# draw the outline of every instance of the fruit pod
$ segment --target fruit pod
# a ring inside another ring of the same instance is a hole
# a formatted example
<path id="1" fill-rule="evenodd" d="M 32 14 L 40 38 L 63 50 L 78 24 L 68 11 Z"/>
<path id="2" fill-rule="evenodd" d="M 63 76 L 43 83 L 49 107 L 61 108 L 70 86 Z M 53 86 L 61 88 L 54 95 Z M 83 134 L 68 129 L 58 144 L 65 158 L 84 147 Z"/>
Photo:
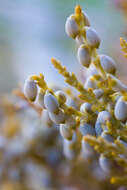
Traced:
<path id="1" fill-rule="evenodd" d="M 68 36 L 72 38 L 75 38 L 79 33 L 79 28 L 77 23 L 75 19 L 75 17 L 76 16 L 72 15 L 68 17 L 65 24 L 65 30 Z"/>
<path id="2" fill-rule="evenodd" d="M 106 130 L 106 122 L 111 120 L 111 114 L 107 111 L 101 111 L 103 112 L 99 112 L 96 122 L 95 127 L 96 135 L 99 136 L 102 134 L 103 130 L 104 127 Z M 102 127 L 103 124 L 103 129 Z"/>
<path id="3" fill-rule="evenodd" d="M 116 118 L 117 119 L 123 122 L 125 122 L 127 119 L 127 102 L 123 100 L 122 101 L 122 96 L 121 99 L 120 97 L 116 103 L 114 111 L 114 114 Z"/>
<path id="4" fill-rule="evenodd" d="M 28 78 L 25 82 L 24 87 L 24 95 L 31 101 L 35 101 L 37 94 L 37 86 L 34 80 L 32 80 Z"/>
<path id="5" fill-rule="evenodd" d="M 91 27 L 85 27 L 86 35 L 86 39 L 89 46 L 93 48 L 99 48 L 101 40 L 100 39 L 100 38 L 95 30 Z"/>
<path id="6" fill-rule="evenodd" d="M 99 112 L 97 119 L 97 122 L 104 124 L 106 124 L 106 122 L 111 120 L 111 114 L 107 111 L 103 111 Z"/>
<path id="7" fill-rule="evenodd" d="M 44 104 L 46 108 L 49 112 L 58 113 L 59 111 L 59 104 L 57 100 L 51 93 L 47 92 L 46 91 L 44 98 Z"/>
<path id="8" fill-rule="evenodd" d="M 76 103 L 72 98 L 68 97 L 67 98 L 66 105 L 75 109 L 78 109 L 77 101 Z"/>
<path id="9" fill-rule="evenodd" d="M 87 78 L 93 76 L 94 75 L 98 75 L 98 72 L 94 64 L 92 62 L 87 70 L 86 74 L 87 76 Z"/>
<path id="10" fill-rule="evenodd" d="M 53 125 L 53 123 L 49 116 L 49 114 L 47 110 L 45 109 L 43 109 L 43 111 L 41 117 L 42 124 L 47 127 L 52 127 Z"/>
<path id="11" fill-rule="evenodd" d="M 83 136 L 90 135 L 95 136 L 96 135 L 95 130 L 90 124 L 84 123 L 85 124 L 81 124 L 80 127 L 80 131 Z"/>
<path id="12" fill-rule="evenodd" d="M 71 129 L 72 128 L 67 127 L 67 125 L 65 124 L 60 124 L 60 128 L 58 129 L 60 129 L 60 133 L 63 138 L 69 140 L 73 139 L 72 138 L 73 133 Z"/>
<path id="13" fill-rule="evenodd" d="M 58 100 L 60 104 L 64 104 L 66 101 L 66 95 L 63 91 L 59 90 L 55 92 L 55 94 L 57 98 L 57 100 Z"/>
<path id="14" fill-rule="evenodd" d="M 80 106 L 80 111 L 83 113 L 91 113 L 92 111 L 92 105 L 89 103 L 86 102 L 84 103 Z"/>
<path id="15" fill-rule="evenodd" d="M 85 45 L 81 45 L 78 49 L 78 54 L 77 52 L 78 59 L 80 63 L 81 64 L 86 67 L 90 67 L 89 66 L 91 62 L 91 54 L 89 48 Z"/>
<path id="16" fill-rule="evenodd" d="M 89 88 L 96 89 L 97 89 L 97 84 L 95 80 L 94 80 L 92 76 L 88 77 L 84 85 L 84 88 L 88 90 Z"/>
<path id="17" fill-rule="evenodd" d="M 102 66 L 105 71 L 106 72 L 111 74 L 115 74 L 116 72 L 116 64 L 114 60 L 110 57 L 105 55 L 99 55 L 100 59 L 101 66 Z"/>
<path id="18" fill-rule="evenodd" d="M 49 116 L 52 121 L 56 124 L 61 124 L 65 122 L 65 116 L 64 112 L 60 109 L 59 108 L 59 112 L 56 114 L 52 112 L 49 112 Z"/>
<path id="19" fill-rule="evenodd" d="M 102 124 L 98 122 L 96 122 L 95 125 L 96 136 L 98 137 L 99 135 L 100 137 L 103 131 Z"/>
<path id="20" fill-rule="evenodd" d="M 93 90 L 93 92 L 94 93 L 96 98 L 98 99 L 102 97 L 104 93 L 104 90 L 100 89 L 97 89 Z"/>

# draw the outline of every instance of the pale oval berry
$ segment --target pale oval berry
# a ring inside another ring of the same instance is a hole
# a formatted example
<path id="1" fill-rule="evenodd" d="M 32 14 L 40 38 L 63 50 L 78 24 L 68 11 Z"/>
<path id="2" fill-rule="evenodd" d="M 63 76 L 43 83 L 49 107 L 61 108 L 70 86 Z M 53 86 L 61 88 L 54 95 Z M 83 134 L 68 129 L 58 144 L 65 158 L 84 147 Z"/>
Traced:
<path id="1" fill-rule="evenodd" d="M 49 114 L 47 110 L 45 109 L 43 109 L 41 117 L 41 120 L 44 126 L 48 127 L 52 127 L 53 125 L 53 123 L 49 116 Z"/>
<path id="2" fill-rule="evenodd" d="M 89 27 L 85 27 L 86 34 L 86 38 L 88 45 L 92 47 L 93 48 L 99 48 L 101 40 L 100 39 L 100 38 L 97 33 L 93 28 Z"/>
<path id="3" fill-rule="evenodd" d="M 90 67 L 89 66 L 91 62 L 91 54 L 89 48 L 84 45 L 81 45 L 78 49 L 78 54 L 77 52 L 78 59 L 80 63 L 81 64 L 86 67 Z"/>
<path id="4" fill-rule="evenodd" d="M 68 97 L 67 98 L 66 105 L 70 106 L 68 107 L 74 107 L 72 108 L 78 109 L 78 105 L 77 104 L 72 98 Z"/>
<path id="5" fill-rule="evenodd" d="M 99 55 L 100 59 L 100 61 L 101 65 L 106 72 L 111 74 L 115 74 L 116 72 L 116 64 L 114 60 L 110 57 L 106 55 Z"/>
<path id="6" fill-rule="evenodd" d="M 95 130 L 90 124 L 84 123 L 85 124 L 81 124 L 80 127 L 80 131 L 83 136 L 90 135 L 95 136 L 96 135 Z"/>
<path id="7" fill-rule="evenodd" d="M 79 31 L 78 24 L 77 24 L 73 15 L 72 15 L 68 17 L 65 24 L 65 30 L 68 36 L 74 38 L 79 34 Z"/>
<path id="8" fill-rule="evenodd" d="M 46 91 L 44 98 L 44 104 L 46 108 L 49 112 L 58 113 L 59 109 L 59 104 L 57 100 L 51 93 L 47 92 Z"/>
<path id="9" fill-rule="evenodd" d="M 72 128 L 67 127 L 67 125 L 65 124 L 60 124 L 60 128 L 58 129 L 60 129 L 60 133 L 62 137 L 68 140 L 71 140 L 72 138 L 73 133 L 71 129 Z"/>
<path id="10" fill-rule="evenodd" d="M 45 93 L 44 93 L 40 90 L 38 93 L 37 99 L 37 103 L 42 107 L 44 107 L 44 97 Z"/>
<path id="11" fill-rule="evenodd" d="M 96 89 L 94 90 L 93 91 L 93 92 L 98 100 L 100 98 L 103 96 L 104 92 L 102 89 Z"/>
<path id="12" fill-rule="evenodd" d="M 114 112 L 116 119 L 121 120 L 119 121 L 125 122 L 127 119 L 127 102 L 123 100 L 121 99 L 123 98 L 119 98 L 119 99 L 116 103 L 115 107 Z"/>
<path id="13" fill-rule="evenodd" d="M 87 78 L 93 76 L 93 75 L 97 75 L 98 73 L 98 72 L 94 64 L 91 63 L 88 69 L 87 68 L 86 76 L 87 74 Z"/>
<path id="14" fill-rule="evenodd" d="M 88 77 L 84 85 L 84 88 L 88 90 L 89 88 L 96 89 L 97 89 L 97 85 L 96 81 L 92 78 L 94 77 Z"/>
<path id="15" fill-rule="evenodd" d="M 25 82 L 24 87 L 24 95 L 31 101 L 35 101 L 37 94 L 37 86 L 34 80 L 27 79 Z"/>
<path id="16" fill-rule="evenodd" d="M 106 124 L 106 122 L 111 120 L 111 114 L 107 111 L 103 111 L 99 112 L 97 119 L 97 122 L 104 124 Z"/>
<path id="17" fill-rule="evenodd" d="M 104 172 L 109 173 L 112 171 L 114 165 L 113 164 L 112 160 L 111 160 L 108 158 L 102 155 L 100 155 L 99 162 L 101 168 Z"/>
<path id="18" fill-rule="evenodd" d="M 59 108 L 59 112 L 56 114 L 52 112 L 49 112 L 49 116 L 52 121 L 56 124 L 60 124 L 65 122 L 65 116 L 64 112 L 60 109 Z"/>
<path id="19" fill-rule="evenodd" d="M 100 137 L 103 131 L 102 124 L 98 122 L 96 122 L 95 125 L 96 136 L 98 137 L 99 135 Z"/>
<path id="20" fill-rule="evenodd" d="M 67 98 L 66 99 L 66 95 L 63 91 L 59 90 L 55 92 L 55 94 L 58 100 L 61 104 L 64 104 L 65 103 Z"/>
<path id="21" fill-rule="evenodd" d="M 92 105 L 89 103 L 86 102 L 84 103 L 80 106 L 80 111 L 84 113 L 88 112 L 89 113 L 93 112 L 92 111 Z"/>
<path id="22" fill-rule="evenodd" d="M 84 22 L 85 27 L 86 26 L 90 26 L 90 23 L 88 15 L 83 11 L 82 11 Z"/>

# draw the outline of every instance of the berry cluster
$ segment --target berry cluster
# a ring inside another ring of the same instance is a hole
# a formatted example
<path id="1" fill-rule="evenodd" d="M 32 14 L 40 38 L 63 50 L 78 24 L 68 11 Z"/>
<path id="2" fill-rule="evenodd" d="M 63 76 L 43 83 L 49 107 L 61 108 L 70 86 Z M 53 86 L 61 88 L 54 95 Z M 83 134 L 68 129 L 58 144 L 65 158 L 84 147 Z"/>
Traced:
<path id="1" fill-rule="evenodd" d="M 60 62 L 53 58 L 50 60 L 59 73 L 64 76 L 66 82 L 73 87 L 78 90 L 79 94 L 78 97 L 71 92 L 66 90 L 60 90 L 50 89 L 46 83 L 42 74 L 39 76 L 31 76 L 25 81 L 24 90 L 24 94 L 29 100 L 39 104 L 43 108 L 42 115 L 43 126 L 52 127 L 57 126 L 63 139 L 63 145 L 64 155 L 70 160 L 75 160 L 81 157 L 89 161 L 97 160 L 101 168 L 108 177 L 111 176 L 111 183 L 127 185 L 127 176 L 126 172 L 127 166 L 127 122 L 127 86 L 122 83 L 116 76 L 116 65 L 114 60 L 110 57 L 106 55 L 99 55 L 97 51 L 100 45 L 101 40 L 96 31 L 90 25 L 89 17 L 81 10 L 80 6 L 76 6 L 74 14 L 68 17 L 65 26 L 65 30 L 68 36 L 75 40 L 78 47 L 77 55 L 79 63 L 83 66 L 87 68 L 87 78 L 84 85 L 80 82 L 78 80 L 74 73 L 69 73 L 66 68 L 61 65 Z M 121 170 L 123 173 L 125 177 L 121 178 Z"/>

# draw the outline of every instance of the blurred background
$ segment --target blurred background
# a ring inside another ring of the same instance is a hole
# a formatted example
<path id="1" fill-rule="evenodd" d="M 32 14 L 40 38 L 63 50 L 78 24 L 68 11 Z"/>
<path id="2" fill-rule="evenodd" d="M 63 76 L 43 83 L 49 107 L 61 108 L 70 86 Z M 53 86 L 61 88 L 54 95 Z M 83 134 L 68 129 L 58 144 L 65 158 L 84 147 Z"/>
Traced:
<path id="1" fill-rule="evenodd" d="M 99 52 L 104 53 L 113 57 L 117 63 L 118 70 L 123 80 L 127 85 L 127 78 L 126 74 L 127 70 L 126 61 L 123 57 L 122 53 L 120 49 L 119 40 L 120 36 L 125 37 L 126 35 L 126 16 L 127 0 L 63 0 L 65 1 L 57 0 L 12 0 L 14 1 L 6 0 L 0 0 L 0 94 L 10 92 L 13 88 L 17 87 L 19 83 L 23 83 L 26 77 L 31 74 L 39 74 L 40 72 L 44 74 L 47 82 L 58 84 L 64 84 L 62 77 L 58 75 L 56 70 L 53 67 L 50 62 L 51 57 L 56 57 L 71 71 L 76 71 L 77 74 L 83 69 L 78 63 L 76 56 L 76 51 L 75 42 L 65 34 L 64 26 L 66 19 L 73 11 L 76 4 L 80 4 L 89 16 L 91 21 L 91 25 L 97 30 L 102 40 Z"/>

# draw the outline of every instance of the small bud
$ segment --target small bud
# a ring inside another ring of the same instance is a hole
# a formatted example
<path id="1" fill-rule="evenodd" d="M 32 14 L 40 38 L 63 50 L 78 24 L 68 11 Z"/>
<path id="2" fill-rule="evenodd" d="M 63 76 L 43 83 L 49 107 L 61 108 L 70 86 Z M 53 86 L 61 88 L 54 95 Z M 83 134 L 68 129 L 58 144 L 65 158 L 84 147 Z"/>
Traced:
<path id="1" fill-rule="evenodd" d="M 56 114 L 52 112 L 49 112 L 49 116 L 52 121 L 56 124 L 60 124 L 65 122 L 65 116 L 64 112 L 60 109 L 59 108 L 59 112 Z"/>
<path id="2" fill-rule="evenodd" d="M 106 72 L 111 74 L 115 74 L 116 72 L 116 64 L 114 60 L 110 57 L 105 55 L 100 55 L 100 61 L 101 65 Z"/>
<path id="3" fill-rule="evenodd" d="M 102 89 L 97 89 L 93 90 L 93 91 L 97 99 L 101 98 L 103 96 L 104 92 Z"/>
<path id="4" fill-rule="evenodd" d="M 93 48 L 98 48 L 100 45 L 101 40 L 100 39 L 97 33 L 93 28 L 89 27 L 85 27 L 86 35 L 86 39 L 90 47 L 91 46 Z"/>
<path id="5" fill-rule="evenodd" d="M 78 24 L 76 23 L 74 15 L 72 15 L 68 17 L 66 21 L 65 28 L 65 30 L 68 36 L 74 38 L 79 34 L 79 31 Z"/>
<path id="6" fill-rule="evenodd" d="M 107 111 L 103 111 L 99 112 L 96 122 L 95 127 L 96 135 L 99 136 L 102 134 L 103 130 L 104 127 L 105 131 L 107 129 L 106 124 L 106 122 L 111 120 L 111 114 Z M 103 124 L 103 128 L 102 126 Z"/>
<path id="7" fill-rule="evenodd" d="M 106 124 L 106 122 L 111 120 L 111 114 L 107 111 L 102 111 L 98 114 L 97 121 L 98 122 L 104 124 Z"/>
<path id="8" fill-rule="evenodd" d="M 90 23 L 88 15 L 83 11 L 82 11 L 84 22 L 85 27 L 86 26 L 90 26 Z"/>
<path id="9" fill-rule="evenodd" d="M 68 140 L 71 140 L 72 138 L 72 133 L 73 135 L 71 128 L 67 127 L 67 125 L 65 124 L 60 124 L 60 133 L 62 137 Z"/>
<path id="10" fill-rule="evenodd" d="M 58 113 L 59 109 L 59 105 L 57 100 L 51 93 L 47 92 L 46 93 L 44 97 L 44 104 L 46 108 L 49 112 Z"/>
<path id="11" fill-rule="evenodd" d="M 77 104 L 72 98 L 68 97 L 67 96 L 67 100 L 66 105 L 67 105 L 76 109 L 78 109 L 78 105 Z"/>
<path id="12" fill-rule="evenodd" d="M 86 102 L 84 103 L 80 106 L 80 111 L 84 113 L 88 112 L 89 113 L 93 112 L 92 111 L 92 105 L 89 103 Z"/>
<path id="13" fill-rule="evenodd" d="M 55 92 L 55 94 L 58 100 L 61 104 L 64 104 L 66 101 L 66 95 L 63 91 L 59 90 Z"/>
<path id="14" fill-rule="evenodd" d="M 88 77 L 84 85 L 84 88 L 88 90 L 89 88 L 96 89 L 97 89 L 97 84 L 95 80 L 94 81 L 93 77 L 89 77 L 89 79 Z"/>
<path id="15" fill-rule="evenodd" d="M 37 94 L 37 88 L 36 84 L 34 80 L 27 79 L 25 82 L 24 87 L 24 95 L 31 101 L 35 101 Z"/>
<path id="16" fill-rule="evenodd" d="M 78 48 L 78 52 L 77 56 L 78 54 L 78 59 L 80 63 L 81 64 L 86 67 L 90 67 L 89 66 L 91 62 L 91 55 L 89 50 L 88 47 L 84 46 L 86 45 L 82 45 Z"/>
<path id="17" fill-rule="evenodd" d="M 122 101 L 122 97 L 120 98 L 119 98 L 115 106 L 114 114 L 115 114 L 116 119 L 121 120 L 119 121 L 125 122 L 127 119 L 127 102 L 123 100 Z"/>
<path id="18" fill-rule="evenodd" d="M 98 72 L 94 64 L 93 65 L 92 62 L 87 70 L 86 75 L 87 73 L 87 77 L 94 76 L 92 75 L 97 75 L 98 73 Z"/>
<path id="19" fill-rule="evenodd" d="M 102 126 L 102 124 L 98 122 L 97 122 L 96 121 L 95 128 L 97 138 L 99 135 L 100 137 L 103 131 Z"/>

